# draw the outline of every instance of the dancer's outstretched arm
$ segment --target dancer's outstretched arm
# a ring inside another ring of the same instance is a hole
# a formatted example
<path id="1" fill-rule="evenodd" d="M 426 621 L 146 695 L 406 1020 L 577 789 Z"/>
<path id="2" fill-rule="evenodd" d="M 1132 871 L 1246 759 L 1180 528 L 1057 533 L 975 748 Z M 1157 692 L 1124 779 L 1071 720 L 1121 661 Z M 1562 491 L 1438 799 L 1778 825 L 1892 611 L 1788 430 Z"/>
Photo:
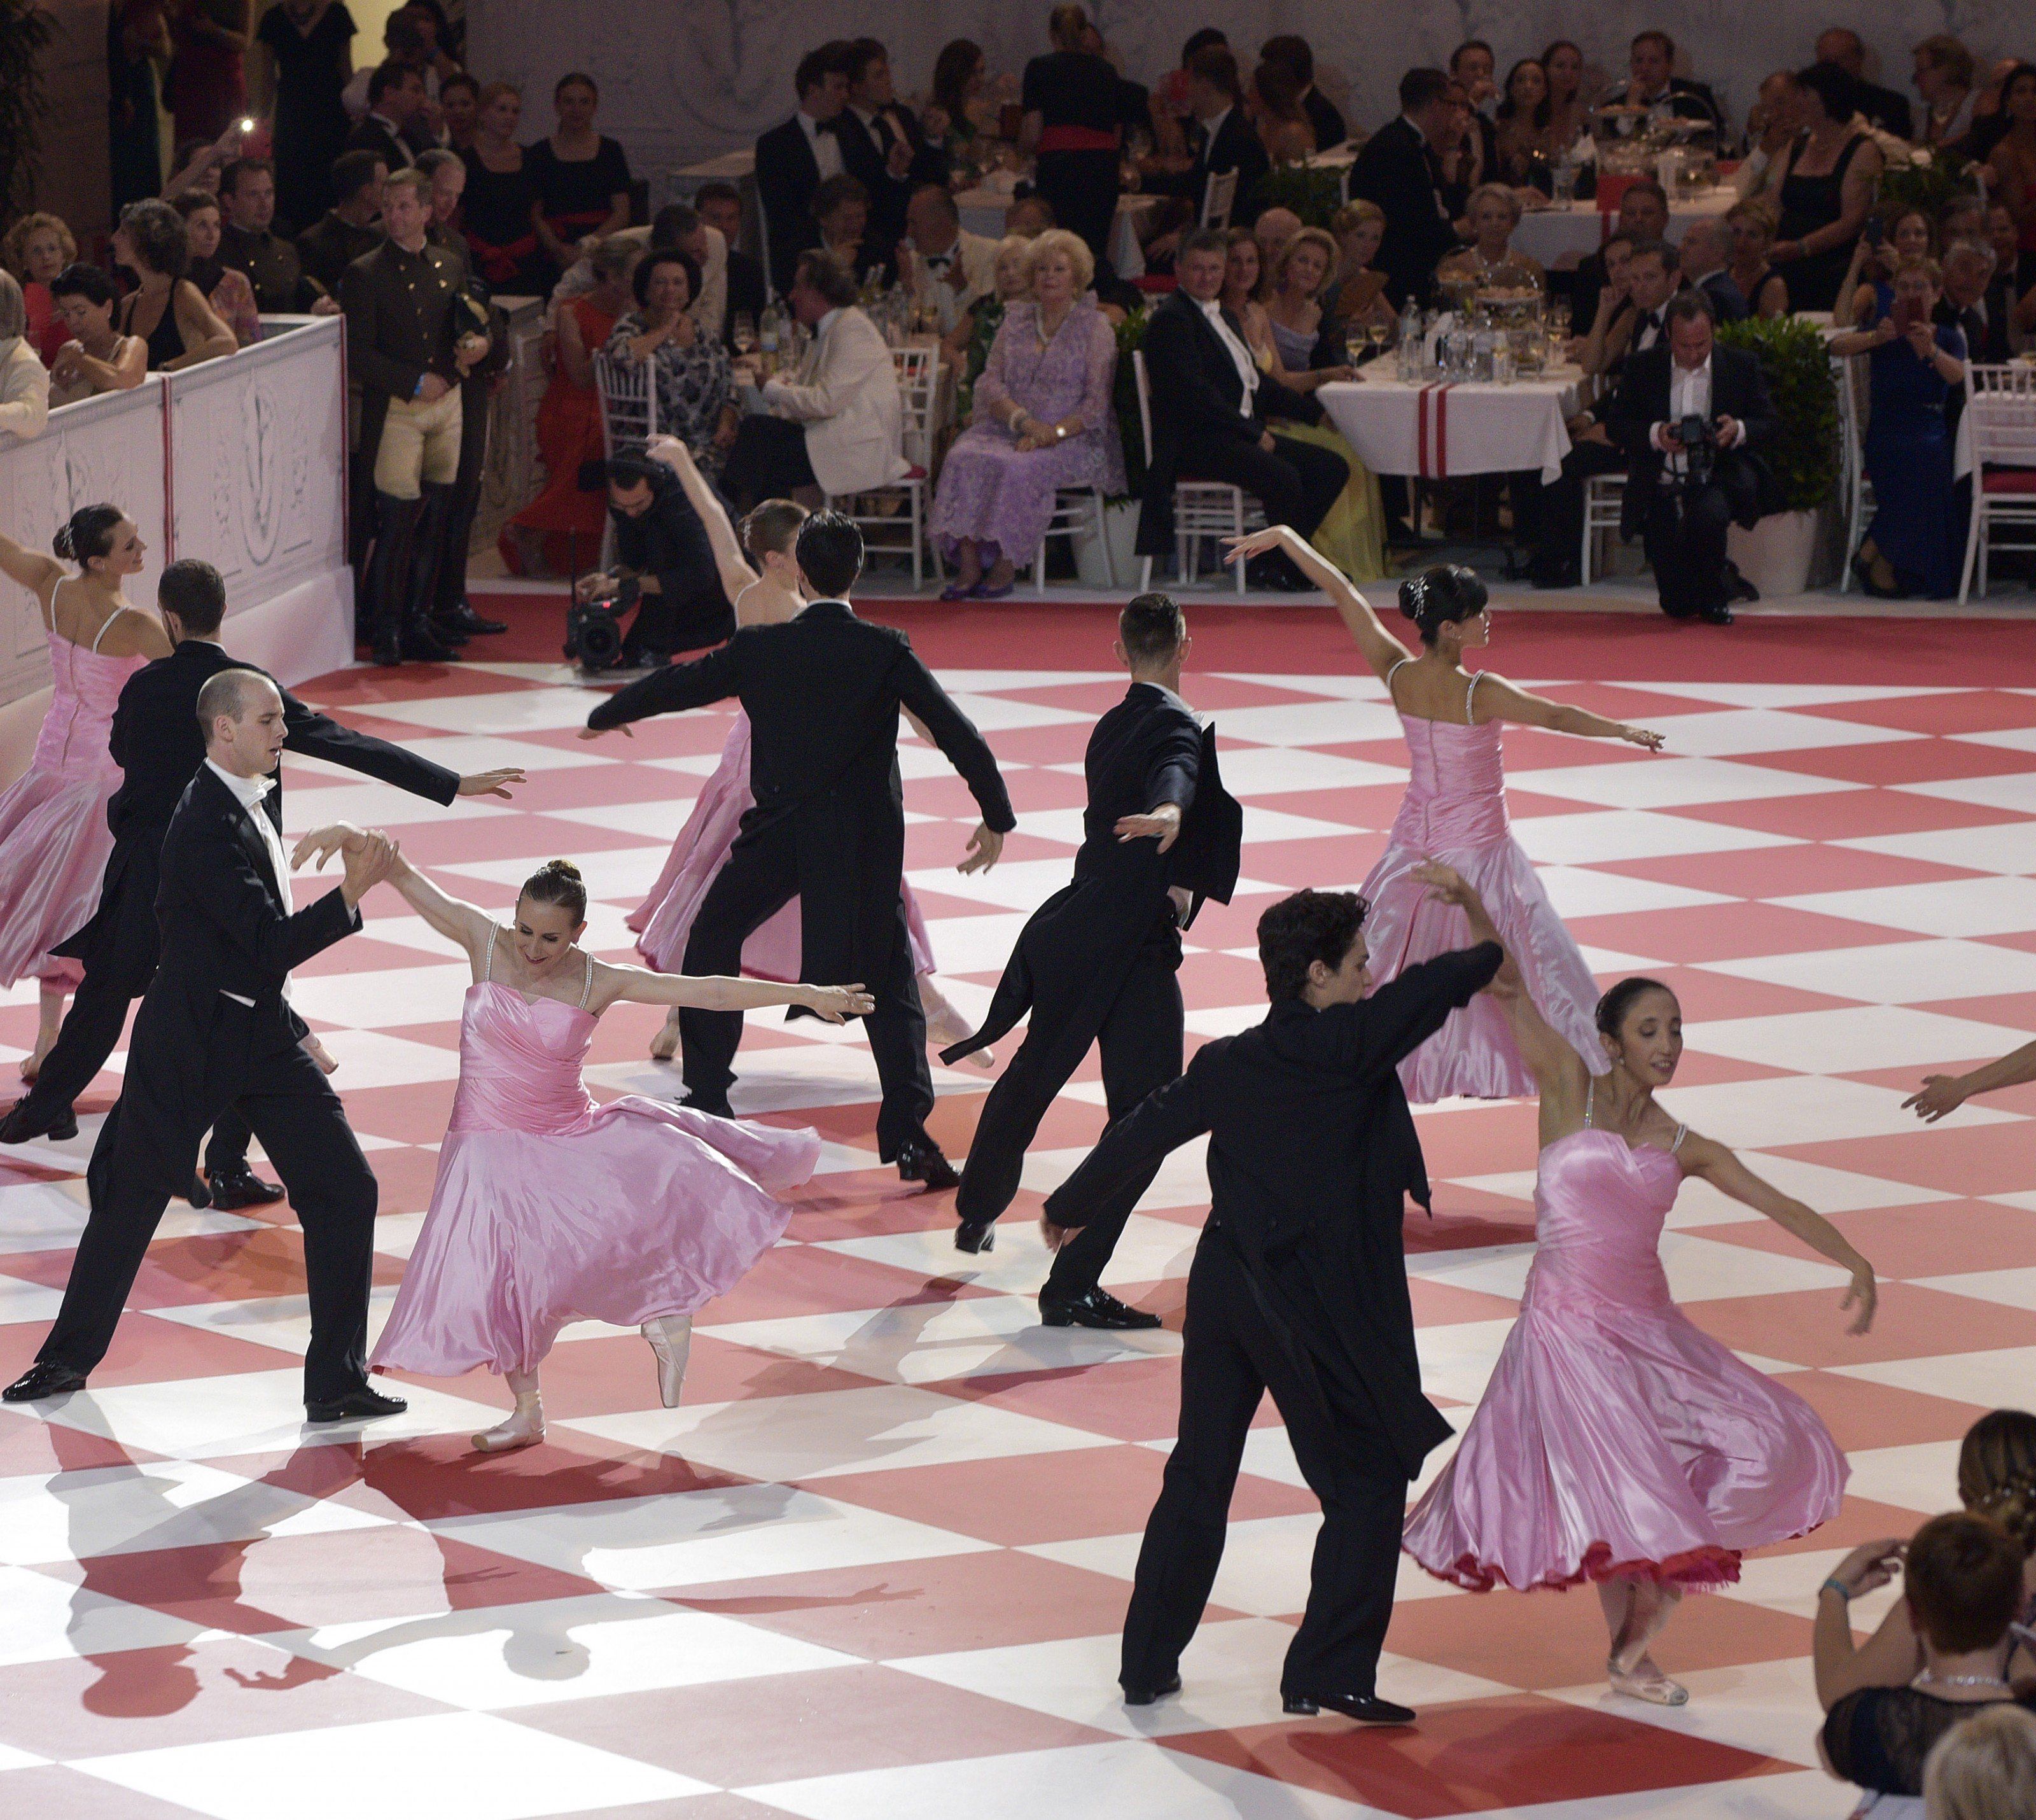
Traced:
<path id="1" fill-rule="evenodd" d="M 386 878 L 434 931 L 461 944 L 473 955 L 478 955 L 485 944 L 492 940 L 496 920 L 480 907 L 445 893 L 398 852 Z M 334 851 L 349 850 L 357 832 L 342 822 L 308 833 L 300 838 L 291 857 L 293 870 L 311 861 L 314 870 L 322 870 Z"/>
<path id="2" fill-rule="evenodd" d="M 1325 591 L 1374 673 L 1382 681 L 1394 666 L 1412 656 L 1408 648 L 1386 629 L 1368 602 L 1344 574 L 1289 526 L 1280 525 L 1240 538 L 1224 539 L 1228 560 L 1239 563 L 1273 549 L 1283 552 L 1300 572 Z"/>
<path id="3" fill-rule="evenodd" d="M 1625 740 L 1656 752 L 1661 750 L 1665 740 L 1661 733 L 1612 720 L 1579 708 L 1554 702 L 1521 689 L 1494 672 L 1480 671 L 1475 704 L 1484 720 L 1502 720 L 1580 736 Z"/>
<path id="4" fill-rule="evenodd" d="M 1925 1077 L 1922 1089 L 1902 1103 L 1905 1109 L 1913 1108 L 1925 1122 L 1934 1123 L 1947 1115 L 1970 1097 L 2036 1079 L 2036 1040 L 1961 1076 L 1932 1075 Z"/>
<path id="5" fill-rule="evenodd" d="M 1755 1209 L 1815 1250 L 1852 1274 L 1852 1282 L 1841 1302 L 1841 1310 L 1859 1309 L 1848 1331 L 1854 1335 L 1866 1333 L 1872 1323 L 1878 1298 L 1874 1268 L 1826 1218 L 1751 1172 L 1728 1147 L 1693 1133 L 1687 1133 L 1678 1152 L 1686 1172 L 1701 1177 L 1731 1198 Z"/>
<path id="6" fill-rule="evenodd" d="M 0 571 L 42 598 L 47 619 L 49 598 L 57 582 L 65 577 L 65 569 L 54 557 L 27 549 L 11 538 L 0 533 Z"/>
<path id="7" fill-rule="evenodd" d="M 758 580 L 757 573 L 746 559 L 735 529 L 718 495 L 700 474 L 687 444 L 678 438 L 662 435 L 650 439 L 645 453 L 671 468 L 677 476 L 686 496 L 705 529 L 724 592 L 732 602 Z"/>
<path id="8" fill-rule="evenodd" d="M 662 973 L 632 966 L 595 961 L 589 1009 L 598 1012 L 619 1001 L 728 1012 L 792 1005 L 809 1010 L 830 1022 L 840 1023 L 847 1017 L 867 1015 L 873 1008 L 873 997 L 858 984 L 839 986 L 790 984 L 736 977 Z"/>

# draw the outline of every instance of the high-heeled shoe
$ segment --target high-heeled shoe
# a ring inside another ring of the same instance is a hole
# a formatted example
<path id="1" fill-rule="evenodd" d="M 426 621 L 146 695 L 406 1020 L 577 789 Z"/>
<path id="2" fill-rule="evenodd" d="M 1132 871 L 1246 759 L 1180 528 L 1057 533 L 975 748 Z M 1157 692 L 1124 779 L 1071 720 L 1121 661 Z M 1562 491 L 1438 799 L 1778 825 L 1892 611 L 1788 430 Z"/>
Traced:
<path id="1" fill-rule="evenodd" d="M 640 1331 L 651 1348 L 657 1360 L 661 1400 L 666 1408 L 678 1407 L 688 1358 L 692 1319 L 688 1314 L 656 1317 L 643 1323 Z"/>
<path id="2" fill-rule="evenodd" d="M 1687 1704 L 1689 1697 L 1687 1688 L 1665 1676 L 1650 1657 L 1643 1656 L 1631 1670 L 1621 1671 L 1614 1661 L 1608 1661 L 1608 1679 L 1612 1690 L 1651 1704 L 1676 1709 Z"/>
<path id="3" fill-rule="evenodd" d="M 1855 552 L 1851 560 L 1851 568 L 1863 591 L 1870 597 L 1883 599 L 1900 599 L 1907 598 L 1906 592 L 1899 585 L 1883 586 L 1876 580 L 1874 561 L 1865 558 L 1861 552 Z"/>
<path id="4" fill-rule="evenodd" d="M 537 1444 L 545 1438 L 545 1423 L 541 1399 L 534 1395 L 527 1399 L 519 1397 L 512 1414 L 496 1428 L 472 1435 L 471 1444 L 477 1451 L 489 1454 L 506 1452 Z"/>

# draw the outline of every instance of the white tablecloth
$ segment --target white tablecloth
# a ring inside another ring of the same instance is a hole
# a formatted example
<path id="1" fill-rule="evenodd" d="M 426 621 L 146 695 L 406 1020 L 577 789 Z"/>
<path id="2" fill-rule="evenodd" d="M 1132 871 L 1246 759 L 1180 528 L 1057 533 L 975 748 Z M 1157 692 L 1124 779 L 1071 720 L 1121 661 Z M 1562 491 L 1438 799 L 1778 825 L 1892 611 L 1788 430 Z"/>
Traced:
<path id="1" fill-rule="evenodd" d="M 1598 249 L 1614 217 L 1602 214 L 1594 202 L 1578 202 L 1525 213 L 1512 237 L 1511 246 L 1551 268 L 1569 269 Z M 1678 243 L 1685 228 L 1695 219 L 1721 216 L 1740 199 L 1732 189 L 1725 187 L 1676 200 L 1672 205 L 1667 239 Z"/>
<path id="2" fill-rule="evenodd" d="M 1145 268 L 1135 224 L 1143 212 L 1152 206 L 1157 198 L 1141 192 L 1127 192 L 1119 197 L 1109 247 L 1111 262 L 1120 278 L 1133 280 L 1144 274 Z M 1003 237 L 1005 214 L 1012 199 L 1009 193 L 993 188 L 978 188 L 958 192 L 954 198 L 964 230 L 995 239 Z"/>
<path id="3" fill-rule="evenodd" d="M 1373 472 L 1438 478 L 1538 469 L 1544 482 L 1556 479 L 1571 444 L 1566 423 L 1576 408 L 1580 373 L 1565 368 L 1542 378 L 1505 385 L 1471 382 L 1408 384 L 1388 376 L 1325 384 L 1316 394 L 1334 425 Z M 1389 370 L 1390 355 L 1363 372 Z"/>

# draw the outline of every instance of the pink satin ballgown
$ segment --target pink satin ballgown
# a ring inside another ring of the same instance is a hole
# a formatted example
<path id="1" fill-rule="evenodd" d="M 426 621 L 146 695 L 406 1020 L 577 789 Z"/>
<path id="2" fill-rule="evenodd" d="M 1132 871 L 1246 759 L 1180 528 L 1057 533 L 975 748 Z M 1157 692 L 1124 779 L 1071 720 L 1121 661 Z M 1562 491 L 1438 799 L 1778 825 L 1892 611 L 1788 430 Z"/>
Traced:
<path id="1" fill-rule="evenodd" d="M 1374 978 L 1382 985 L 1412 965 L 1471 944 L 1467 918 L 1460 908 L 1434 900 L 1412 870 L 1426 859 L 1450 866 L 1477 890 L 1541 1016 L 1599 1074 L 1608 1067 L 1593 1023 L 1598 990 L 1575 944 L 1548 900 L 1531 863 L 1510 836 L 1501 751 L 1502 724 L 1459 725 L 1400 713 L 1410 757 L 1409 784 L 1382 854 L 1361 888 L 1371 906 L 1364 926 Z M 1495 1098 L 1530 1096 L 1536 1090 L 1499 1003 L 1482 994 L 1449 1016 L 1439 1032 L 1399 1065 L 1402 1084 L 1410 1102 L 1425 1104 L 1451 1097 Z M 1468 683 L 1465 711 L 1469 717 L 1478 677 Z"/>
<path id="2" fill-rule="evenodd" d="M 1555 1141 L 1541 1152 L 1536 1195 L 1537 1248 L 1515 1324 L 1454 1457 L 1406 1520 L 1402 1546 L 1430 1573 L 1472 1590 L 1565 1586 L 1622 1576 L 1643 1576 L 1695 1588 L 1736 1582 L 1741 1553 L 1811 1531 L 1837 1514 L 1849 1470 L 1834 1438 L 1808 1403 L 1699 1331 L 1672 1303 L 1657 1248 L 1682 1174 L 1673 1149 L 1630 1146 L 1619 1133 L 1588 1127 L 1585 1129 Z"/>
<path id="3" fill-rule="evenodd" d="M 700 904 L 733 846 L 742 816 L 754 803 L 748 787 L 752 730 L 746 713 L 738 709 L 720 760 L 678 835 L 657 882 L 644 901 L 626 919 L 644 964 L 661 972 L 681 972 L 686 942 Z M 800 978 L 802 931 L 800 905 L 795 897 L 751 935 L 744 945 L 741 969 L 752 976 L 789 983 Z M 915 975 L 935 972 L 929 936 L 912 888 L 907 883 L 902 889 Z"/>
<path id="4" fill-rule="evenodd" d="M 83 927 L 96 911 L 111 842 L 105 805 L 123 776 L 108 749 L 111 722 L 123 685 L 147 660 L 141 655 L 106 656 L 96 649 L 118 613 L 102 625 L 91 648 L 77 645 L 51 629 L 47 634 L 53 680 L 52 695 L 28 768 L 0 799 L 0 987 L 33 973 L 51 984 L 74 987 L 82 976 L 78 963 L 50 955 L 48 950 Z"/>
<path id="5" fill-rule="evenodd" d="M 371 1364 L 447 1377 L 481 1367 L 532 1373 L 567 1323 L 591 1318 L 632 1328 L 662 1315 L 688 1314 L 731 1287 L 782 1234 L 790 1211 L 775 1195 L 809 1178 L 821 1154 L 816 1133 L 722 1119 L 634 1095 L 597 1107 L 580 1076 L 598 1020 L 583 1006 L 523 995 L 486 976 L 468 989 L 462 1014 L 460 1078 L 428 1211 Z"/>

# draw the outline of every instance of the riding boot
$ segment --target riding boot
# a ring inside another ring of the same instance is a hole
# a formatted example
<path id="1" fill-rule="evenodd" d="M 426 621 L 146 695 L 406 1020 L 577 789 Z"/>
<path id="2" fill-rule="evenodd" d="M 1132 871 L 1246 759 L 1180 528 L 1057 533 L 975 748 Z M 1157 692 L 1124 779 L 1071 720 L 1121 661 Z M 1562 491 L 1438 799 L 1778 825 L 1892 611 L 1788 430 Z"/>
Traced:
<path id="1" fill-rule="evenodd" d="M 453 660 L 456 652 L 436 634 L 430 618 L 451 489 L 446 485 L 426 483 L 422 488 L 421 509 L 414 534 L 404 601 L 401 636 L 402 655 L 411 660 L 442 663 Z"/>
<path id="2" fill-rule="evenodd" d="M 403 661 L 401 636 L 405 605 L 405 584 L 411 565 L 411 553 L 424 503 L 420 500 L 405 500 L 378 491 L 375 495 L 375 527 L 371 553 L 368 562 L 360 621 L 379 665 L 394 666 Z"/>

